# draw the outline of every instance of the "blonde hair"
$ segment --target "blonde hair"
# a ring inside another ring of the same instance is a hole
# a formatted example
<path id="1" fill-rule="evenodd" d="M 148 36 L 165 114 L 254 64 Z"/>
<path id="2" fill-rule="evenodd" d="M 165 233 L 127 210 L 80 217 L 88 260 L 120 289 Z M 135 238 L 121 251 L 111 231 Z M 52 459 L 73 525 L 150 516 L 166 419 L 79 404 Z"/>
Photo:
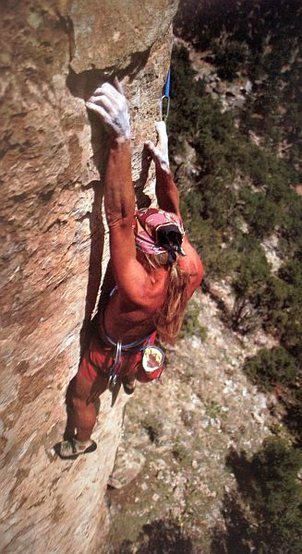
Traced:
<path id="1" fill-rule="evenodd" d="M 183 320 L 188 299 L 187 289 L 190 279 L 190 274 L 183 271 L 178 264 L 178 255 L 176 260 L 173 264 L 168 266 L 168 253 L 156 255 L 147 254 L 144 252 L 145 258 L 151 270 L 163 267 L 168 267 L 168 286 L 164 302 L 161 308 L 154 318 L 154 323 L 161 341 L 168 344 L 174 344 L 179 333 Z"/>

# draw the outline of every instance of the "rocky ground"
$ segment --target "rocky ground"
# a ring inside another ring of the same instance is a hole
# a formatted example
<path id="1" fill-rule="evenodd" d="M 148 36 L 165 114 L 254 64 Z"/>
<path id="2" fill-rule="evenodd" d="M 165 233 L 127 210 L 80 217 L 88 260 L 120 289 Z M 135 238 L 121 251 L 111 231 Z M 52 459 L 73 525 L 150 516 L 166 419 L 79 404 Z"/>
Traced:
<path id="1" fill-rule="evenodd" d="M 261 448 L 264 439 L 277 432 L 282 434 L 281 417 L 275 396 L 262 394 L 248 381 L 243 369 L 246 358 L 255 354 L 259 348 L 275 346 L 274 340 L 259 328 L 251 334 L 243 336 L 234 332 L 224 324 L 220 308 L 224 306 L 224 316 L 231 313 L 234 300 L 227 283 L 211 283 L 210 294 L 196 293 L 194 300 L 197 306 L 199 324 L 193 334 L 187 333 L 167 355 L 167 369 L 161 380 L 148 386 L 140 385 L 126 407 L 124 433 L 109 486 L 107 498 L 111 522 L 111 531 L 103 552 L 107 554 L 187 554 L 223 554 L 215 539 L 225 528 L 224 512 L 228 498 L 236 498 L 237 485 L 233 461 L 247 459 Z M 222 111 L 241 109 L 247 97 L 252 91 L 252 83 L 245 77 L 240 77 L 230 84 L 217 77 L 216 67 L 209 60 L 209 53 L 199 53 L 190 48 L 190 59 L 198 77 L 205 80 L 208 93 L 222 102 Z M 280 264 L 274 238 L 262 245 L 274 272 Z M 180 160 L 175 160 L 177 166 L 186 163 L 185 171 L 194 171 L 196 160 L 194 151 L 185 143 L 185 156 Z M 257 143 L 258 137 L 250 137 Z"/>
<path id="2" fill-rule="evenodd" d="M 175 348 L 168 352 L 168 368 L 160 381 L 149 385 L 139 385 L 127 406 L 124 423 L 124 435 L 119 450 L 107 497 L 111 520 L 111 532 L 105 549 L 106 553 L 198 552 L 203 554 L 213 551 L 211 546 L 213 531 L 224 527 L 223 512 L 223 498 L 236 490 L 236 478 L 226 459 L 235 452 L 249 456 L 260 448 L 263 439 L 272 433 L 276 422 L 271 414 L 274 398 L 260 393 L 247 379 L 243 371 L 244 360 L 265 345 L 272 346 L 272 341 L 259 330 L 247 337 L 242 337 L 233 332 L 222 323 L 219 310 L 209 295 L 198 292 L 194 301 L 198 304 L 200 329 L 195 335 L 182 338 Z"/>

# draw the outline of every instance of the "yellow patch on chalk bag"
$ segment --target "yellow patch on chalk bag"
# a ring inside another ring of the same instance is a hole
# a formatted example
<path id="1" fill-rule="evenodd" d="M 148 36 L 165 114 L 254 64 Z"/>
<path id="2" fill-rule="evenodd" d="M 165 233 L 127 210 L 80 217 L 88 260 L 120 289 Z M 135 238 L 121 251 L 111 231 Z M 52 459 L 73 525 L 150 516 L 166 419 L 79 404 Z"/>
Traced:
<path id="1" fill-rule="evenodd" d="M 160 348 L 156 346 L 147 346 L 144 350 L 142 361 L 143 368 L 147 373 L 151 373 L 160 368 L 163 364 L 165 356 L 164 352 Z"/>

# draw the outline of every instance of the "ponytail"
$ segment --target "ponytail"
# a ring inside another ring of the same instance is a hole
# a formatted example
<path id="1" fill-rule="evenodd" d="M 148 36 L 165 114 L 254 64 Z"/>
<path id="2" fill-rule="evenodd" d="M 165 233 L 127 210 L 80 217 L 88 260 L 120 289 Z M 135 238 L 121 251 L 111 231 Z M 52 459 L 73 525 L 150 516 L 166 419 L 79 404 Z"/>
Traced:
<path id="1" fill-rule="evenodd" d="M 190 275 L 181 270 L 177 262 L 177 260 L 169 269 L 169 276 L 168 287 L 164 303 L 156 319 L 156 326 L 160 340 L 166 343 L 173 345 L 175 342 L 181 328 L 188 300 L 187 289 L 190 279 Z"/>
<path id="2" fill-rule="evenodd" d="M 154 321 L 160 340 L 165 343 L 173 345 L 179 333 L 183 320 L 188 299 L 187 289 L 190 279 L 190 275 L 182 270 L 178 264 L 178 255 L 176 261 L 172 264 L 168 266 L 168 285 L 164 302 L 159 312 L 157 313 Z M 151 255 L 144 253 L 146 259 L 150 267 L 154 269 L 165 266 L 167 266 L 168 258 L 168 254 Z"/>

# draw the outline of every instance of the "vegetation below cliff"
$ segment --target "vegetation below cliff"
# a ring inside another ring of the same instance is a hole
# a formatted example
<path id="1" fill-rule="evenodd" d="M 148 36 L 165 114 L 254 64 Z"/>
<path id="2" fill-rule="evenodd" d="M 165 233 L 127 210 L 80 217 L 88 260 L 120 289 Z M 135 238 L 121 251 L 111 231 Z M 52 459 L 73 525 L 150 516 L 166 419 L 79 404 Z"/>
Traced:
<path id="1" fill-rule="evenodd" d="M 302 348 L 302 199 L 294 188 L 301 180 L 300 123 L 297 109 L 301 55 L 299 48 L 298 2 L 275 2 L 236 2 L 202 8 L 200 17 L 195 14 L 192 26 L 183 21 L 184 11 L 191 3 L 185 2 L 178 18 L 177 31 L 190 43 L 189 47 L 176 45 L 172 59 L 173 95 L 169 120 L 170 144 L 186 227 L 204 262 L 206 273 L 203 296 L 192 305 L 185 321 L 182 340 L 170 357 L 165 387 L 141 388 L 126 415 L 125 441 L 145 454 L 145 468 L 131 484 L 111 495 L 113 521 L 113 552 L 170 552 L 223 553 L 276 552 L 281 554 L 301 552 L 301 482 L 302 401 L 301 378 Z M 250 84 L 238 104 L 229 109 L 209 89 L 209 71 L 222 90 L 247 80 Z M 190 61 L 197 58 L 199 63 L 195 70 Z M 130 525 L 128 536 L 124 528 Z"/>

